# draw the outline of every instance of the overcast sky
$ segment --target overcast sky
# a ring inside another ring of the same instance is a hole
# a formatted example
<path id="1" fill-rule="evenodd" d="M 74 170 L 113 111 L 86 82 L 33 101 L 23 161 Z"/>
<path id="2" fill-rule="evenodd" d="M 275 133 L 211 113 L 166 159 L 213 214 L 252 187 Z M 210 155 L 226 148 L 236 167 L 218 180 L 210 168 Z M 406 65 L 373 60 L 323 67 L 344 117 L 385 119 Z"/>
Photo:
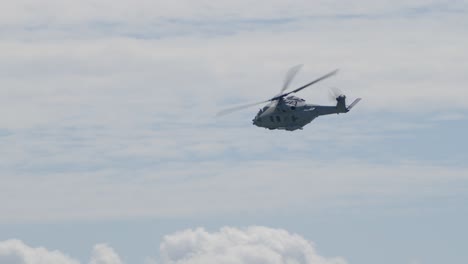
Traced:
<path id="1" fill-rule="evenodd" d="M 124 1 L 21 0 L 2 3 L 0 21 L 0 264 L 87 263 L 95 264 L 302 263 L 313 264 L 376 263 L 430 264 L 467 262 L 468 228 L 468 139 L 468 4 L 467 0 L 435 1 L 278 1 Z M 305 66 L 291 85 L 297 87 L 339 67 L 339 74 L 297 94 L 313 104 L 328 104 L 327 89 L 338 86 L 350 99 L 364 98 L 349 114 L 320 117 L 300 131 L 271 131 L 252 126 L 251 121 L 258 109 L 251 108 L 216 119 L 216 112 L 229 106 L 268 99 L 278 93 L 287 70 L 298 63 Z"/>

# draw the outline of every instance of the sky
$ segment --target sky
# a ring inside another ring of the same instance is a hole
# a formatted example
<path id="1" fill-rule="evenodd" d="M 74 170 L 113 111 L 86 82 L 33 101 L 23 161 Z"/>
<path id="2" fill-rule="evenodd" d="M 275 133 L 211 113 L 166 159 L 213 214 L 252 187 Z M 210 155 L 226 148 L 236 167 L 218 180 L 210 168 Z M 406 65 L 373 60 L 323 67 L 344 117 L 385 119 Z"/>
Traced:
<path id="1" fill-rule="evenodd" d="M 467 262 L 468 223 L 468 102 L 468 1 L 441 1 L 367 1 L 243 1 L 123 1 L 20 0 L 2 3 L 0 22 L 0 264 L 182 264 L 239 263 L 362 264 L 426 264 Z M 270 131 L 253 126 L 251 121 L 258 110 L 254 107 L 218 118 L 216 112 L 234 105 L 265 100 L 279 93 L 287 69 L 298 64 L 305 64 L 291 86 L 300 86 L 338 67 L 340 73 L 296 94 L 313 104 L 332 104 L 326 99 L 329 87 L 339 87 L 349 99 L 364 98 L 350 113 L 317 118 L 302 131 Z"/>

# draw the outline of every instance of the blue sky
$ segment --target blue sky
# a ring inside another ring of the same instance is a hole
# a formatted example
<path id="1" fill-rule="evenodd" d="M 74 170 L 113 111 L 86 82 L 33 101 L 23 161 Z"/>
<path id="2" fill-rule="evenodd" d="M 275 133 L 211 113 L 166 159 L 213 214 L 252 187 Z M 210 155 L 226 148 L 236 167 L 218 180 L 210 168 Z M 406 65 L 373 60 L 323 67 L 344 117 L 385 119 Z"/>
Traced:
<path id="1" fill-rule="evenodd" d="M 468 259 L 462 248 L 468 241 L 464 223 L 468 220 L 467 105 L 468 25 L 466 1 L 292 1 L 260 1 L 255 9 L 246 1 L 212 3 L 208 1 L 179 1 L 169 4 L 158 1 L 101 1 L 69 2 L 49 0 L 40 5 L 31 0 L 5 6 L 0 13 L 0 121 L 0 200 L 0 263 L 37 263 L 25 256 L 46 256 L 50 263 L 159 263 L 246 263 L 271 263 L 280 257 L 308 264 L 379 263 L 428 264 L 446 262 L 465 263 Z M 215 113 L 224 107 L 266 99 L 277 93 L 288 68 L 299 63 L 306 64 L 291 86 L 299 86 L 338 67 L 340 74 L 298 94 L 311 103 L 327 104 L 327 88 L 338 87 L 351 99 L 362 96 L 363 101 L 347 115 L 320 117 L 300 132 L 268 131 L 251 125 L 256 107 L 215 119 Z M 283 251 L 271 244 L 273 240 L 281 244 Z M 220 256 L 213 247 L 229 252 Z M 192 256 L 182 261 L 176 257 Z"/>

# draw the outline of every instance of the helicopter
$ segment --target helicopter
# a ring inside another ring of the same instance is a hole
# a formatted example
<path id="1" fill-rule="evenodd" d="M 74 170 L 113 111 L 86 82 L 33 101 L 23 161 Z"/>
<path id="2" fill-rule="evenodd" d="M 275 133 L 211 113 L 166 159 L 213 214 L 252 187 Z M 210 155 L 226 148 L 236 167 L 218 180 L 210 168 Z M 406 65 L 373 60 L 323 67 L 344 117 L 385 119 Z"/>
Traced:
<path id="1" fill-rule="evenodd" d="M 304 65 L 296 65 L 287 72 L 284 82 L 279 94 L 267 100 L 259 102 L 238 106 L 226 109 L 217 113 L 217 116 L 222 116 L 240 110 L 257 105 L 268 103 L 258 112 L 252 121 L 253 125 L 267 129 L 273 130 L 277 129 L 291 131 L 298 130 L 302 130 L 304 126 L 308 124 L 318 117 L 324 115 L 347 113 L 362 99 L 360 98 L 355 99 L 350 105 L 346 106 L 346 96 L 338 89 L 332 89 L 329 94 L 332 100 L 336 100 L 336 106 L 327 106 L 311 104 L 306 103 L 304 99 L 291 95 L 332 76 L 336 74 L 338 70 L 330 72 L 315 80 L 289 92 L 285 92 L 296 75 Z"/>

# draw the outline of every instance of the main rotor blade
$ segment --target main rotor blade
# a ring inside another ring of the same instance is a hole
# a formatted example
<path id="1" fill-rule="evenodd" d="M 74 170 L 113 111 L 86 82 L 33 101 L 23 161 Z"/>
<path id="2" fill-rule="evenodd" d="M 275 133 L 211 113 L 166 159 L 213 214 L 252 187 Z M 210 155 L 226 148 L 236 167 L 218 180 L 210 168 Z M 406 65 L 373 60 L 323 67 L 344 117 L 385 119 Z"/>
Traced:
<path id="1" fill-rule="evenodd" d="M 338 69 L 335 70 L 311 82 L 292 91 L 275 97 L 269 100 L 275 100 L 286 96 L 292 93 L 294 93 L 299 92 L 299 91 L 304 89 L 318 82 L 330 77 L 334 75 L 338 72 Z"/>
<path id="2" fill-rule="evenodd" d="M 279 100 L 276 100 L 272 102 L 269 106 L 260 116 L 261 117 L 274 113 L 278 104 Z"/>
<path id="3" fill-rule="evenodd" d="M 268 102 L 271 100 L 267 100 L 265 101 L 254 103 L 247 104 L 234 107 L 225 109 L 221 111 L 216 114 L 217 117 L 226 115 L 236 111 L 240 110 L 257 105 L 263 104 Z"/>
<path id="4" fill-rule="evenodd" d="M 282 89 L 281 89 L 279 94 L 283 93 L 289 86 L 292 81 L 298 72 L 299 72 L 303 65 L 301 64 L 300 64 L 290 68 L 285 77 L 284 83 Z"/>
<path id="5" fill-rule="evenodd" d="M 233 112 L 257 105 L 270 102 L 275 101 L 270 107 L 270 108 L 265 111 L 269 113 L 275 110 L 278 102 L 277 101 L 282 98 L 292 93 L 295 93 L 307 87 L 334 75 L 339 71 L 335 70 L 309 83 L 294 90 L 290 92 L 278 95 L 268 100 L 263 101 L 255 103 L 247 104 L 225 109 L 217 113 L 216 116 L 221 116 L 229 114 Z M 296 74 L 301 69 L 302 65 L 297 65 L 290 69 L 287 74 L 284 85 L 282 89 L 282 92 L 287 88 Z"/>

